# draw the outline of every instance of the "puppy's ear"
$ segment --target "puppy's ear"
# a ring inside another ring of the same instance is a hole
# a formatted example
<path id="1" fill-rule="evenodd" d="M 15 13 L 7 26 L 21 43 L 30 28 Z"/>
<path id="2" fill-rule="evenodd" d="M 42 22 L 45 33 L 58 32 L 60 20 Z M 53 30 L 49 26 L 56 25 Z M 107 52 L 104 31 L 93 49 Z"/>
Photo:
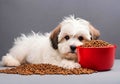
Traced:
<path id="1" fill-rule="evenodd" d="M 90 24 L 89 23 L 90 32 L 92 36 L 92 40 L 97 40 L 99 38 L 100 34 L 99 30 L 98 30 L 95 28 Z"/>
<path id="2" fill-rule="evenodd" d="M 54 49 L 58 49 L 58 36 L 60 32 L 61 26 L 62 25 L 58 25 L 51 33 L 50 38 L 52 46 Z"/>

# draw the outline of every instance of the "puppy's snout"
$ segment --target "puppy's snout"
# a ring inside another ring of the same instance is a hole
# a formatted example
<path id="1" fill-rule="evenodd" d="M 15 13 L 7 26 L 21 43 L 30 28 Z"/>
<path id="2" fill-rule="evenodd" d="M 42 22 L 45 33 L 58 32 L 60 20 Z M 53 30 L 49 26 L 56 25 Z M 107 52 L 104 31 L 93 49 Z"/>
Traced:
<path id="1" fill-rule="evenodd" d="M 75 45 L 71 45 L 70 48 L 73 53 L 76 49 L 76 46 Z"/>

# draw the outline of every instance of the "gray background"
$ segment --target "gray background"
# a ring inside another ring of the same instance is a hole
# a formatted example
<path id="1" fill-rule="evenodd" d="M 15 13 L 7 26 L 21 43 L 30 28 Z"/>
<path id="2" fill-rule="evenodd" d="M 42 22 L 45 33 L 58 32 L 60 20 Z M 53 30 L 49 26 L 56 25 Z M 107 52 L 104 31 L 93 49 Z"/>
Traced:
<path id="1" fill-rule="evenodd" d="M 21 33 L 25 33 L 26 34 L 31 32 L 31 30 L 35 31 L 36 32 L 42 32 L 42 33 L 51 31 L 53 29 L 61 22 L 64 16 L 68 16 L 72 14 L 74 14 L 76 17 L 80 17 L 89 21 L 97 28 L 101 31 L 101 37 L 99 38 L 117 45 L 117 49 L 116 58 L 120 58 L 120 52 L 119 54 L 120 48 L 119 49 L 120 43 L 120 27 L 119 29 L 120 21 L 120 0 L 0 0 L 0 57 L 1 59 L 2 55 L 6 54 L 8 51 L 12 46 L 14 39 L 15 38 L 19 36 L 20 36 Z"/>

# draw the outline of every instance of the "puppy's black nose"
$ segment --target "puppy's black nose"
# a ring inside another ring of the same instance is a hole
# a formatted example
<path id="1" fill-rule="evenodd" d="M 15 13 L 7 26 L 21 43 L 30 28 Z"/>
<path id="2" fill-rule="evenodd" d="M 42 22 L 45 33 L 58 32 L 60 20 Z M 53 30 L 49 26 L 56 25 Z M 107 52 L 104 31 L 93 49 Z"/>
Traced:
<path id="1" fill-rule="evenodd" d="M 75 45 L 71 45 L 70 48 L 72 51 L 73 53 L 76 49 L 76 46 Z"/>

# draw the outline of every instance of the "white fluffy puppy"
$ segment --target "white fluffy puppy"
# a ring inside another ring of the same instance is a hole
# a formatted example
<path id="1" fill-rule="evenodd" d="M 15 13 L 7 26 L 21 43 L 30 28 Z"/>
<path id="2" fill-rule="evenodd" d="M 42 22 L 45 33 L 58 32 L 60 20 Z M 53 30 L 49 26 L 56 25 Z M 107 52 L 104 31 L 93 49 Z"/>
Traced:
<path id="1" fill-rule="evenodd" d="M 68 69 L 75 68 L 79 68 L 80 66 L 81 65 L 77 63 L 76 46 L 82 45 L 83 43 L 84 42 L 89 40 L 96 39 L 98 38 L 100 34 L 98 30 L 93 27 L 88 21 L 78 18 L 74 18 L 74 16 L 70 16 L 63 19 L 63 21 L 51 32 L 44 35 L 37 33 L 37 34 L 33 32 L 33 33 L 27 36 L 26 36 L 23 34 L 15 40 L 13 47 L 10 49 L 9 53 L 8 53 L 2 58 L 2 62 L 4 66 L 18 66 L 22 64 L 23 63 L 30 63 L 34 64 L 47 63 L 63 67 L 64 68 L 70 68 Z"/>

